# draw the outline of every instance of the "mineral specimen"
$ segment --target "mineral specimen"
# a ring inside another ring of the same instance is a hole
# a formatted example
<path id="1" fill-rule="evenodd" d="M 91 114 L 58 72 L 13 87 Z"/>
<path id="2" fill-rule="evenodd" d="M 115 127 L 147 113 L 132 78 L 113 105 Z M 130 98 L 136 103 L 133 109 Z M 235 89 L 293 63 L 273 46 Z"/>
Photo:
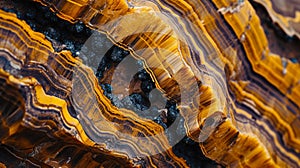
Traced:
<path id="1" fill-rule="evenodd" d="M 74 24 L 79 22 L 107 36 L 115 46 L 111 51 L 111 59 L 117 62 L 106 75 L 111 83 L 115 73 L 127 54 L 140 61 L 156 87 L 170 100 L 175 102 L 184 120 L 186 135 L 195 142 L 206 156 L 224 166 L 233 167 L 297 167 L 300 163 L 300 126 L 300 73 L 299 64 L 271 52 L 268 46 L 268 40 L 260 24 L 259 18 L 248 1 L 224 0 L 199 1 L 195 0 L 179 1 L 170 0 L 162 1 L 146 1 L 54 0 L 35 0 L 49 8 L 61 18 Z M 153 121 L 145 116 L 139 115 L 132 110 L 123 108 L 108 96 L 107 91 L 110 85 L 103 85 L 104 90 L 99 86 L 100 79 L 96 77 L 92 67 L 88 67 L 80 58 L 80 53 L 73 55 L 68 50 L 54 51 L 52 44 L 43 34 L 36 32 L 25 22 L 19 19 L 13 14 L 0 10 L 0 82 L 1 86 L 0 131 L 1 149 L 18 157 L 29 158 L 23 163 L 33 166 L 102 167 L 186 167 L 191 165 L 177 155 L 172 148 L 183 136 L 168 136 L 174 129 L 173 124 L 165 124 L 170 111 L 161 110 L 160 118 Z M 284 29 L 288 35 L 297 35 L 298 14 L 290 25 L 285 25 L 289 30 Z M 146 85 L 140 84 L 145 96 L 154 88 L 149 81 Z M 141 103 L 142 95 L 134 94 L 126 102 L 131 101 L 137 104 Z M 94 63 L 97 56 L 102 59 L 102 55 L 81 57 L 86 62 Z M 139 85 L 139 81 L 132 81 L 133 88 L 127 88 L 132 92 Z M 134 69 L 132 65 L 122 69 Z M 6 166 L 14 166 L 8 160 Z M 78 32 L 82 31 L 82 27 L 77 27 Z M 103 77 L 98 71 L 97 76 Z M 146 78 L 145 75 L 136 78 Z M 119 72 L 128 72 L 121 69 Z"/>

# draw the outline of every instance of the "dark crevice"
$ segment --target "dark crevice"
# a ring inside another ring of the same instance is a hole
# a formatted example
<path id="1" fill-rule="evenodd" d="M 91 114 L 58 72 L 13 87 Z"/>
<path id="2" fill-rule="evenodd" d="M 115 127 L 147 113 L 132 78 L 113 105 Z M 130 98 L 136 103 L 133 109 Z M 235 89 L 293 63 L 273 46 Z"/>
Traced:
<path id="1" fill-rule="evenodd" d="M 288 36 L 278 24 L 273 22 L 267 11 L 264 6 L 251 0 L 250 1 L 250 2 L 253 6 L 254 7 L 256 12 L 259 17 L 261 22 L 261 26 L 262 26 L 267 37 L 269 43 L 269 47 L 271 51 L 272 52 L 291 60 L 292 62 L 296 63 L 300 62 L 300 54 L 299 50 L 300 40 L 298 37 L 294 36 Z"/>
<path id="2" fill-rule="evenodd" d="M 92 33 L 91 29 L 87 28 L 84 24 L 80 22 L 73 24 L 60 18 L 53 13 L 48 7 L 43 6 L 39 3 L 28 0 L 2 0 L 0 3 L 0 8 L 8 12 L 15 13 L 19 19 L 24 20 L 33 30 L 41 33 L 45 35 L 49 41 L 51 41 L 55 51 L 60 51 L 64 49 L 70 50 L 74 56 L 80 51 L 82 46 Z"/>

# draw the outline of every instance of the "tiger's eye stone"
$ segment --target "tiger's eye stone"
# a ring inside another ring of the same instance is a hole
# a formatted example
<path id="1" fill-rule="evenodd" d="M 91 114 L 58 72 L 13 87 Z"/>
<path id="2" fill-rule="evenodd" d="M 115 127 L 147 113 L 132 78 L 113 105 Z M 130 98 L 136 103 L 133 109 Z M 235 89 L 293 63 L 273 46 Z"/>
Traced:
<path id="1" fill-rule="evenodd" d="M 168 98 L 177 103 L 180 114 L 184 119 L 184 124 L 187 136 L 198 143 L 205 156 L 224 166 L 233 167 L 297 167 L 300 163 L 300 68 L 299 63 L 290 61 L 283 56 L 274 54 L 269 48 L 269 43 L 256 12 L 247 0 L 220 0 L 202 1 L 192 0 L 180 1 L 168 0 L 164 1 L 154 0 L 144 1 L 57 0 L 53 1 L 43 0 L 34 0 L 52 9 L 59 17 L 72 23 L 80 22 L 105 35 L 117 46 L 130 54 L 133 58 L 140 60 L 158 89 Z M 31 151 L 32 162 L 39 160 L 43 164 L 51 166 L 102 166 L 106 167 L 125 166 L 168 167 L 187 167 L 185 160 L 173 154 L 171 141 L 164 131 L 164 127 L 151 120 L 141 116 L 130 110 L 116 107 L 105 95 L 93 71 L 78 58 L 74 58 L 69 51 L 55 52 L 50 42 L 41 34 L 34 31 L 23 21 L 17 19 L 15 15 L 0 11 L 0 60 L 1 98 L 3 102 L 1 109 L 0 139 L 2 144 L 24 148 L 28 146 L 38 146 L 41 152 Z M 291 18 L 282 10 L 275 10 L 268 1 L 258 1 L 266 6 L 272 18 L 279 18 L 278 23 L 287 34 L 297 36 L 298 12 L 296 7 L 293 11 L 295 17 Z M 18 145 L 15 140 L 22 137 L 28 138 L 25 133 L 29 128 L 43 132 L 35 135 L 32 141 Z M 68 141 L 75 141 L 69 145 L 76 156 L 63 155 L 69 148 Z M 61 145 L 62 151 L 54 147 Z M 277 11 L 272 13 L 268 8 Z M 36 154 L 43 153 L 41 157 Z"/>
<path id="2" fill-rule="evenodd" d="M 33 32 L 27 24 L 9 13 L 1 11 L 0 15 L 1 23 L 1 83 L 6 91 L 1 92 L 5 101 L 2 101 L 1 109 L 1 143 L 7 145 L 11 145 L 23 136 L 28 138 L 23 130 L 32 129 L 36 129 L 42 132 L 47 132 L 50 137 L 44 135 L 44 138 L 32 136 L 32 142 L 16 144 L 18 148 L 30 148 L 30 146 L 40 146 L 41 150 L 31 155 L 33 160 L 39 160 L 51 166 L 60 165 L 71 166 L 75 165 L 79 167 L 81 165 L 98 166 L 122 166 L 119 161 L 123 158 L 123 166 L 134 166 L 136 162 L 140 162 L 137 156 L 143 156 L 140 152 L 151 150 L 159 150 L 166 149 L 153 156 L 145 156 L 147 158 L 142 158 L 146 165 L 175 166 L 185 166 L 185 162 L 178 158 L 170 151 L 165 137 L 155 138 L 144 144 L 153 146 L 151 148 L 144 146 L 135 146 L 136 143 L 125 141 L 115 144 L 116 133 L 120 133 L 119 137 L 133 134 L 137 138 L 132 140 L 141 140 L 137 137 L 146 137 L 161 132 L 161 127 L 152 121 L 140 119 L 132 112 L 124 110 L 118 110 L 110 104 L 107 98 L 103 94 L 103 90 L 98 86 L 96 78 L 91 70 L 83 65 L 81 61 L 71 56 L 71 53 L 67 51 L 62 51 L 58 53 L 54 52 L 50 42 L 46 40 L 42 34 Z M 78 156 L 69 156 L 73 163 L 67 159 L 61 163 L 58 163 L 64 151 L 59 151 L 69 147 L 61 142 L 57 145 L 56 141 L 63 141 L 75 141 L 70 144 L 74 150 L 82 155 L 79 161 L 72 159 Z M 102 131 L 105 136 L 101 136 L 102 132 L 94 133 L 95 130 L 89 126 L 90 122 L 95 122 L 97 131 Z M 157 162 L 157 158 L 165 160 L 165 162 Z M 103 158 L 97 162 L 97 155 Z M 107 114 L 100 112 L 106 109 L 108 113 Z M 90 109 L 90 113 L 84 109 L 80 108 L 86 108 Z M 91 121 L 84 118 L 94 119 L 97 121 Z M 82 142 L 82 147 L 77 144 Z M 83 99 L 82 94 L 87 96 Z M 57 140 L 51 143 L 52 139 Z M 58 149 L 51 149 L 60 146 Z M 86 151 L 79 151 L 85 148 Z M 18 40 L 18 44 L 13 42 Z M 115 122 L 106 122 L 112 120 Z M 46 141 L 50 141 L 48 145 Z"/>
<path id="3" fill-rule="evenodd" d="M 296 0 L 289 0 L 285 1 L 275 0 L 254 0 L 257 2 L 263 5 L 267 10 L 270 16 L 274 22 L 278 23 L 283 30 L 290 36 L 296 35 L 299 39 L 300 37 L 300 11 L 299 13 L 300 6 L 300 2 Z"/>

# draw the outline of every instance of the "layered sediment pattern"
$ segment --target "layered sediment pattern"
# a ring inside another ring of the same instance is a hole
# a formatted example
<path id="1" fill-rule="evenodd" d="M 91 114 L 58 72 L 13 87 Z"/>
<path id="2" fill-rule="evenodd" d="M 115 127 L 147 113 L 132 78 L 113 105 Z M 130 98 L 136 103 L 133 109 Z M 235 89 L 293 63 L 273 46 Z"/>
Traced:
<path id="1" fill-rule="evenodd" d="M 128 51 L 133 58 L 140 60 L 156 86 L 167 98 L 176 102 L 183 118 L 187 136 L 198 143 L 205 156 L 224 166 L 235 167 L 297 167 L 300 162 L 299 152 L 300 98 L 300 65 L 274 53 L 268 49 L 268 40 L 260 24 L 260 20 L 249 2 L 228 0 L 218 1 L 198 1 L 194 0 L 184 1 L 85 1 L 81 0 L 57 1 L 40 0 L 40 3 L 47 6 L 61 18 L 72 23 L 79 22 L 107 36 L 113 44 L 124 50 Z M 53 167 L 53 164 L 69 166 L 109 166 L 184 167 L 188 166 L 184 159 L 176 156 L 172 150 L 173 143 L 166 134 L 164 128 L 152 120 L 139 116 L 133 111 L 117 107 L 107 98 L 91 68 L 87 66 L 77 57 L 73 57 L 69 51 L 63 50 L 56 53 L 44 35 L 33 31 L 24 21 L 20 20 L 13 14 L 1 10 L 0 17 L 1 52 L 0 57 L 1 99 L 3 99 L 1 107 L 1 144 L 11 145 L 29 129 L 45 131 L 48 137 L 44 139 L 44 143 L 32 142 L 21 144 L 21 148 L 25 148 L 29 145 L 44 144 L 48 141 L 56 141 L 47 146 L 39 145 L 40 150 L 45 151 L 41 156 L 34 155 L 32 160 L 37 159 L 42 163 Z M 68 147 L 70 141 L 74 141 L 71 145 L 76 154 L 60 162 L 62 152 L 58 150 L 45 150 L 58 144 L 62 145 L 62 151 Z M 81 159 L 74 159 L 77 155 Z M 98 155 L 103 157 L 97 160 Z"/>

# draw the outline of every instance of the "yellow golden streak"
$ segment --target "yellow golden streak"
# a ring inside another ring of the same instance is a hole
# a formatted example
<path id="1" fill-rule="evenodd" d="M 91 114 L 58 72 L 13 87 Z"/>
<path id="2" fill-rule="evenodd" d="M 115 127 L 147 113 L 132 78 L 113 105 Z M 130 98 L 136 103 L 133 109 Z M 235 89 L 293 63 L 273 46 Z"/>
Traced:
<path id="1" fill-rule="evenodd" d="M 67 18 L 70 17 L 74 20 L 80 20 L 92 27 L 108 34 L 113 42 L 120 44 L 125 49 L 129 49 L 136 58 L 144 60 L 146 67 L 159 88 L 160 88 L 171 98 L 176 98 L 178 94 L 177 86 L 173 83 L 174 78 L 188 85 L 185 81 L 193 80 L 194 77 L 195 79 L 208 84 L 208 86 L 200 86 L 199 91 L 201 94 L 199 110 L 192 107 L 181 107 L 181 114 L 185 117 L 187 130 L 190 137 L 196 140 L 199 135 L 199 125 L 203 124 L 207 118 L 216 114 L 220 110 L 226 117 L 229 112 L 222 106 L 224 100 L 220 99 L 222 96 L 219 91 L 218 85 L 213 85 L 215 81 L 209 76 L 203 76 L 198 71 L 197 66 L 190 62 L 190 56 L 188 52 L 181 52 L 175 49 L 180 45 L 176 39 L 180 37 L 175 32 L 174 27 L 166 25 L 171 23 L 165 20 L 160 16 L 152 13 L 160 8 L 150 8 L 155 5 L 151 3 L 136 3 L 137 7 L 128 9 L 125 1 L 114 1 L 106 8 L 93 8 L 92 12 L 88 12 L 77 18 L 77 12 L 70 13 L 68 17 L 61 18 L 71 21 Z M 297 100 L 299 93 L 297 83 L 300 76 L 293 77 L 293 71 L 288 71 L 284 73 L 286 67 L 283 66 L 279 57 L 273 59 L 267 47 L 268 43 L 255 12 L 247 0 L 242 3 L 235 6 L 229 6 L 238 1 L 224 1 L 213 1 L 214 3 L 234 30 L 236 35 L 243 45 L 254 71 L 261 75 L 290 99 L 299 106 Z M 220 54 L 221 51 L 215 43 L 210 34 L 208 34 L 203 26 L 203 22 L 199 21 L 193 11 L 193 9 L 187 2 L 181 1 L 174 2 L 168 1 L 183 11 L 189 11 L 191 14 L 189 19 L 193 19 L 194 23 L 201 31 L 202 34 L 197 34 L 203 37 L 203 43 L 207 50 L 212 49 L 213 53 L 217 55 L 225 63 L 233 61 Z M 220 75 L 210 63 L 206 63 L 206 58 L 202 53 L 200 48 L 192 48 L 199 51 L 199 56 L 202 64 L 204 64 L 211 74 L 218 76 Z M 146 33 L 139 34 L 123 41 L 123 38 L 136 33 L 145 28 L 144 32 L 150 31 L 153 32 L 165 32 L 164 35 L 166 43 L 160 41 L 163 37 L 159 38 L 161 35 L 153 33 L 153 36 Z M 261 143 L 257 143 L 260 147 L 257 148 L 264 157 L 260 157 L 271 165 L 274 164 L 266 150 Z M 219 154 L 224 155 L 232 149 L 238 149 L 239 143 L 229 148 L 219 152 L 218 154 L 206 153 L 207 156 L 215 160 L 218 160 Z M 240 133 L 236 137 L 242 142 L 246 142 L 250 144 L 258 140 L 254 138 L 248 138 L 248 135 Z M 135 28 L 124 26 L 130 23 L 123 24 L 123 20 L 127 15 L 136 19 Z M 171 57 L 168 52 L 164 53 L 163 50 L 169 51 L 178 58 L 171 58 L 177 63 L 181 64 L 180 68 L 173 66 L 167 62 L 167 57 Z M 230 121 L 226 121 L 225 128 L 237 131 L 235 127 Z M 110 21 L 112 21 L 119 16 L 118 27 L 110 27 Z M 118 5 L 117 12 L 111 12 L 111 15 L 107 15 L 110 6 Z M 65 13 L 60 7 L 54 5 L 60 16 Z M 248 164 L 238 158 L 233 157 L 240 165 Z M 218 161 L 226 165 L 229 165 L 231 161 L 225 159 Z M 137 38 L 139 40 L 133 46 L 129 45 Z M 186 73 L 185 80 L 179 74 L 184 72 Z M 157 26 L 156 28 L 149 28 L 149 24 Z M 268 67 L 270 63 L 276 68 L 272 69 Z M 192 37 L 191 44 L 197 46 Z M 140 49 L 145 49 L 145 52 L 137 53 Z M 159 67 L 159 70 L 155 69 L 151 71 L 151 67 Z M 252 158 L 253 156 L 246 153 L 245 156 Z M 151 4 L 149 8 L 142 5 Z M 236 135 L 228 134 L 229 138 Z M 158 0 L 159 6 L 164 6 Z M 205 152 L 205 146 L 201 145 Z M 186 108 L 186 113 L 182 112 Z M 263 56 L 266 57 L 264 62 Z M 169 10 L 166 6 L 165 10 Z M 94 7 L 94 4 L 89 5 Z"/>
<path id="2" fill-rule="evenodd" d="M 38 101 L 42 104 L 46 106 L 50 104 L 61 107 L 62 109 L 63 115 L 66 120 L 65 121 L 71 126 L 76 127 L 81 136 L 81 140 L 85 143 L 90 146 L 96 144 L 90 140 L 85 133 L 82 127 L 78 121 L 69 115 L 65 101 L 54 96 L 50 96 L 46 95 L 42 87 L 38 83 L 36 79 L 32 78 L 24 78 L 18 79 L 11 75 L 5 72 L 1 69 L 2 75 L 8 75 L 8 81 L 17 84 L 24 85 L 28 85 L 35 86 L 36 93 Z M 5 20 L 1 20 L 1 22 L 11 23 L 17 25 L 22 25 L 22 29 L 16 30 L 12 30 L 15 34 L 19 34 L 20 32 L 24 31 L 23 35 L 28 36 L 24 40 L 24 36 L 19 35 L 22 41 L 28 41 L 27 39 L 34 39 L 27 45 L 34 49 L 37 45 L 36 41 L 44 45 L 49 52 L 54 52 L 51 43 L 45 39 L 44 35 L 32 31 L 30 27 L 23 21 L 17 19 L 15 15 L 10 13 L 5 12 L 0 9 L 0 18 L 5 18 Z M 37 50 L 44 54 L 44 55 L 32 53 L 30 56 L 31 61 L 37 61 L 43 63 L 47 63 L 48 53 L 44 49 L 40 51 L 37 47 Z M 76 61 L 69 53 L 70 57 L 67 59 L 73 59 L 74 63 Z M 1 24 L 0 27 L 3 28 Z"/>
<path id="3" fill-rule="evenodd" d="M 181 95 L 180 89 L 192 92 L 195 97 L 189 97 L 187 104 L 179 105 L 181 114 L 185 119 L 185 125 L 189 137 L 199 142 L 200 146 L 206 156 L 224 165 L 241 167 L 245 166 L 254 167 L 262 166 L 267 167 L 288 166 L 276 154 L 264 141 L 263 135 L 255 135 L 260 132 L 248 130 L 249 126 L 245 126 L 245 130 L 241 129 L 234 120 L 234 110 L 250 119 L 252 118 L 241 109 L 228 107 L 233 98 L 229 97 L 227 89 L 233 92 L 238 102 L 253 105 L 260 115 L 270 121 L 278 122 L 280 128 L 272 128 L 277 132 L 281 133 L 287 130 L 284 139 L 287 144 L 295 148 L 295 152 L 299 152 L 298 147 L 300 143 L 291 126 L 282 118 L 281 113 L 264 104 L 268 100 L 261 100 L 259 96 L 244 91 L 247 84 L 237 78 L 238 82 L 229 81 L 230 86 L 226 86 L 225 76 L 223 71 L 226 64 L 232 73 L 239 74 L 238 69 L 240 62 L 237 58 L 236 49 L 229 47 L 225 50 L 215 41 L 220 39 L 212 34 L 209 29 L 217 29 L 217 26 L 205 27 L 205 22 L 213 21 L 212 17 L 208 16 L 202 21 L 193 7 L 196 1 L 165 1 L 171 4 L 180 12 L 187 12 L 187 19 L 190 23 L 185 24 L 184 20 L 161 1 L 144 3 L 140 2 L 132 2 L 133 7 L 129 7 L 126 0 L 112 1 L 80 1 L 64 0 L 57 4 L 48 4 L 42 0 L 36 0 L 47 5 L 51 5 L 52 10 L 56 11 L 60 17 L 71 22 L 82 21 L 87 25 L 108 35 L 115 44 L 124 49 L 129 50 L 134 57 L 141 60 L 145 63 L 145 67 L 157 86 L 170 98 L 175 99 L 178 103 Z M 252 67 L 253 71 L 269 82 L 298 107 L 300 107 L 300 79 L 299 64 L 292 64 L 289 60 L 285 68 L 279 55 L 271 54 L 268 48 L 268 41 L 260 24 L 259 18 L 248 1 L 243 2 L 232 0 L 213 0 L 214 4 L 232 29 L 240 42 Z M 161 128 L 153 123 L 139 118 L 132 112 L 113 107 L 105 97 L 90 69 L 85 68 L 80 61 L 73 60 L 69 54 L 65 54 L 77 67 L 80 75 L 78 81 L 82 85 L 82 89 L 86 96 L 80 103 L 83 104 L 91 99 L 95 100 L 102 107 L 108 109 L 103 111 L 96 104 L 90 107 L 99 112 L 95 115 L 100 118 L 127 120 L 122 118 L 124 114 L 134 121 L 133 134 L 137 133 L 141 130 L 146 130 L 145 135 L 158 133 Z M 63 113 L 65 119 L 70 125 L 75 124 L 83 141 L 91 141 L 81 133 L 90 130 L 74 123 L 77 120 Z M 171 13 L 167 16 L 177 18 L 179 23 L 173 21 L 160 13 L 159 7 Z M 283 153 L 299 164 L 299 157 L 290 152 Z M 119 129 L 108 125 L 103 132 L 109 133 Z M 38 62 L 46 63 L 46 55 L 41 58 L 30 58 Z M 65 102 L 60 102 L 53 97 L 49 97 L 63 107 L 67 106 Z M 164 138 L 156 140 L 163 146 L 168 141 Z M 96 117 L 92 110 L 85 114 L 90 118 Z M 36 92 L 45 97 L 44 91 L 36 88 Z M 274 143 L 279 146 L 278 148 L 286 150 L 276 139 Z M 46 100 L 38 96 L 39 103 L 44 104 Z M 177 29 L 176 24 L 183 26 L 183 32 Z M 172 152 L 167 152 L 171 157 L 176 158 Z M 183 161 L 178 159 L 178 164 L 185 165 Z M 138 152 L 143 153 L 138 147 L 133 145 Z M 259 120 L 258 125 L 267 125 Z M 83 78 L 91 78 L 85 82 Z M 93 123 L 99 127 L 101 123 Z M 196 57 L 200 62 L 194 62 Z M 63 63 L 56 61 L 64 67 Z M 151 165 L 155 164 L 150 159 Z M 18 29 L 14 32 L 18 34 Z M 274 134 L 271 130 L 270 134 Z"/>
<path id="4" fill-rule="evenodd" d="M 282 14 L 275 11 L 272 3 L 271 0 L 253 0 L 263 5 L 267 10 L 270 16 L 274 22 L 278 23 L 283 30 L 288 34 L 286 35 L 292 36 L 294 35 L 300 38 L 300 34 L 299 30 L 300 24 L 300 11 L 296 10 L 295 13 L 295 17 L 285 16 Z M 294 27 L 292 23 L 297 24 L 298 27 Z M 291 3 L 293 2 L 283 1 L 286 3 Z M 286 10 L 292 10 L 287 8 Z M 298 3 L 297 5 L 299 5 Z M 275 2 L 276 4 L 276 1 Z"/>
<path id="5" fill-rule="evenodd" d="M 245 34 L 245 40 L 243 40 L 243 44 L 254 71 L 264 77 L 284 94 L 291 99 L 295 103 L 300 106 L 298 99 L 300 95 L 299 93 L 299 89 L 293 88 L 293 86 L 298 87 L 298 82 L 300 79 L 300 73 L 296 70 L 299 68 L 299 64 L 294 64 L 289 61 L 288 62 L 286 73 L 283 73 L 285 69 L 282 64 L 281 59 L 278 55 L 271 54 L 268 48 L 268 42 L 263 30 L 260 26 L 259 19 L 254 10 L 250 6 L 249 8 L 250 4 L 247 0 L 239 13 L 227 13 L 223 15 L 230 25 L 231 24 L 236 34 L 240 37 Z M 245 27 L 250 24 L 251 29 L 245 32 Z M 219 8 L 223 7 L 221 4 L 215 3 Z M 245 21 L 249 16 L 251 14 L 251 20 Z M 229 6 L 229 3 L 225 3 L 224 6 Z M 292 86 L 292 90 L 288 89 Z M 254 30 L 256 31 L 249 31 Z M 236 26 L 239 25 L 239 27 Z"/>
<path id="6" fill-rule="evenodd" d="M 278 129 L 283 129 L 287 131 L 288 135 L 286 134 L 283 136 L 290 136 L 287 142 L 286 143 L 290 145 L 292 147 L 299 150 L 299 147 L 300 141 L 295 135 L 292 128 L 291 129 L 290 123 L 287 123 L 285 119 L 287 119 L 280 116 L 279 115 L 277 111 L 270 107 L 265 105 L 265 104 L 252 94 L 245 92 L 243 86 L 240 84 L 236 82 L 231 82 L 231 84 L 234 88 L 236 95 L 238 95 L 240 101 L 247 99 L 254 101 L 256 109 L 262 109 L 259 111 L 263 114 L 262 115 L 272 119 L 272 121 L 278 125 Z M 300 162 L 300 158 L 299 158 L 280 146 L 277 140 L 275 140 L 275 142 L 277 147 L 281 148 L 281 151 L 283 151 L 289 155 L 287 156 L 298 162 Z M 270 143 L 268 142 L 263 142 L 266 143 Z M 281 158 L 277 158 L 278 160 Z"/>
<path id="7" fill-rule="evenodd" d="M 105 142 L 99 142 L 89 138 L 87 134 L 88 128 L 83 128 L 83 124 L 78 121 L 87 116 L 96 122 L 91 125 L 100 126 L 99 130 L 100 134 L 95 136 L 101 137 L 101 132 L 113 135 L 121 131 L 124 122 L 132 123 L 133 142 L 125 139 L 120 134 L 120 140 L 131 148 L 136 155 L 145 154 L 149 160 L 149 164 L 155 167 L 157 161 L 152 158 L 148 152 L 162 151 L 161 155 L 165 158 L 169 157 L 172 158 L 169 163 L 163 163 L 167 165 L 170 164 L 181 166 L 187 166 L 184 161 L 173 154 L 166 138 L 164 134 L 162 134 L 163 130 L 161 126 L 152 121 L 139 118 L 135 113 L 127 110 L 117 109 L 111 105 L 111 102 L 103 95 L 103 91 L 100 87 L 96 78 L 91 69 L 83 65 L 81 60 L 72 57 L 70 52 L 66 51 L 62 51 L 56 54 L 51 46 L 43 46 L 50 44 L 41 33 L 33 32 L 27 24 L 17 19 L 15 15 L 1 11 L 0 12 L 1 23 L 7 23 L 0 26 L 1 30 L 9 30 L 11 34 L 7 35 L 5 39 L 5 43 L 1 46 L 4 51 L 11 53 L 5 58 L 9 60 L 11 65 L 15 62 L 9 59 L 13 58 L 19 60 L 23 60 L 19 68 L 23 68 L 24 64 L 33 64 L 31 68 L 37 68 L 42 75 L 51 80 L 56 80 L 65 84 L 67 95 L 72 97 L 77 92 L 84 92 L 84 94 L 79 96 L 81 104 L 95 111 L 81 111 L 78 119 L 71 116 L 67 108 L 68 104 L 67 100 L 52 95 L 48 95 L 43 88 L 54 87 L 60 88 L 54 84 L 47 86 L 43 86 L 39 83 L 39 79 L 32 77 L 27 77 L 15 76 L 6 72 L 0 75 L 6 77 L 8 83 L 13 82 L 17 85 L 25 85 L 33 90 L 31 94 L 33 95 L 33 105 L 42 110 L 54 110 L 60 112 L 63 120 L 68 127 L 76 129 L 75 137 L 85 145 L 90 146 L 105 146 Z M 11 46 L 15 37 L 18 36 L 19 45 L 26 46 L 23 50 L 28 48 L 32 49 L 27 58 L 27 63 L 23 54 L 16 51 L 17 46 Z M 113 150 L 109 153 L 117 156 L 127 156 L 130 160 L 134 159 L 134 153 L 127 153 L 122 149 L 115 148 L 106 150 Z M 48 70 L 55 71 L 57 79 L 51 79 L 44 71 L 34 64 L 39 64 L 53 68 Z M 139 140 L 138 136 L 145 135 L 145 137 L 160 134 L 159 138 L 154 136 L 145 143 L 139 146 L 135 144 Z M 64 75 L 66 70 L 73 71 L 73 81 L 69 81 Z M 119 119 L 121 123 L 114 123 L 109 120 Z M 74 134 L 71 128 L 70 132 L 66 128 L 65 133 Z M 15 132 L 16 127 L 10 130 L 11 134 Z M 80 84 L 81 88 L 76 88 L 75 84 Z M 147 144 L 151 144 L 151 148 L 147 148 Z M 53 57 L 50 63 L 49 60 L 50 56 Z M 69 92 L 73 89 L 76 90 L 72 93 Z M 0 72 L 5 72 L 2 68 Z M 86 104 L 89 102 L 94 102 L 91 104 Z M 60 66 L 56 69 L 55 65 Z M 96 120 L 100 119 L 105 122 Z M 50 53 L 55 54 L 51 56 Z M 71 86 L 73 88 L 68 90 Z M 30 120 L 28 124 L 31 125 Z M 104 128 L 102 131 L 100 128 Z"/>

